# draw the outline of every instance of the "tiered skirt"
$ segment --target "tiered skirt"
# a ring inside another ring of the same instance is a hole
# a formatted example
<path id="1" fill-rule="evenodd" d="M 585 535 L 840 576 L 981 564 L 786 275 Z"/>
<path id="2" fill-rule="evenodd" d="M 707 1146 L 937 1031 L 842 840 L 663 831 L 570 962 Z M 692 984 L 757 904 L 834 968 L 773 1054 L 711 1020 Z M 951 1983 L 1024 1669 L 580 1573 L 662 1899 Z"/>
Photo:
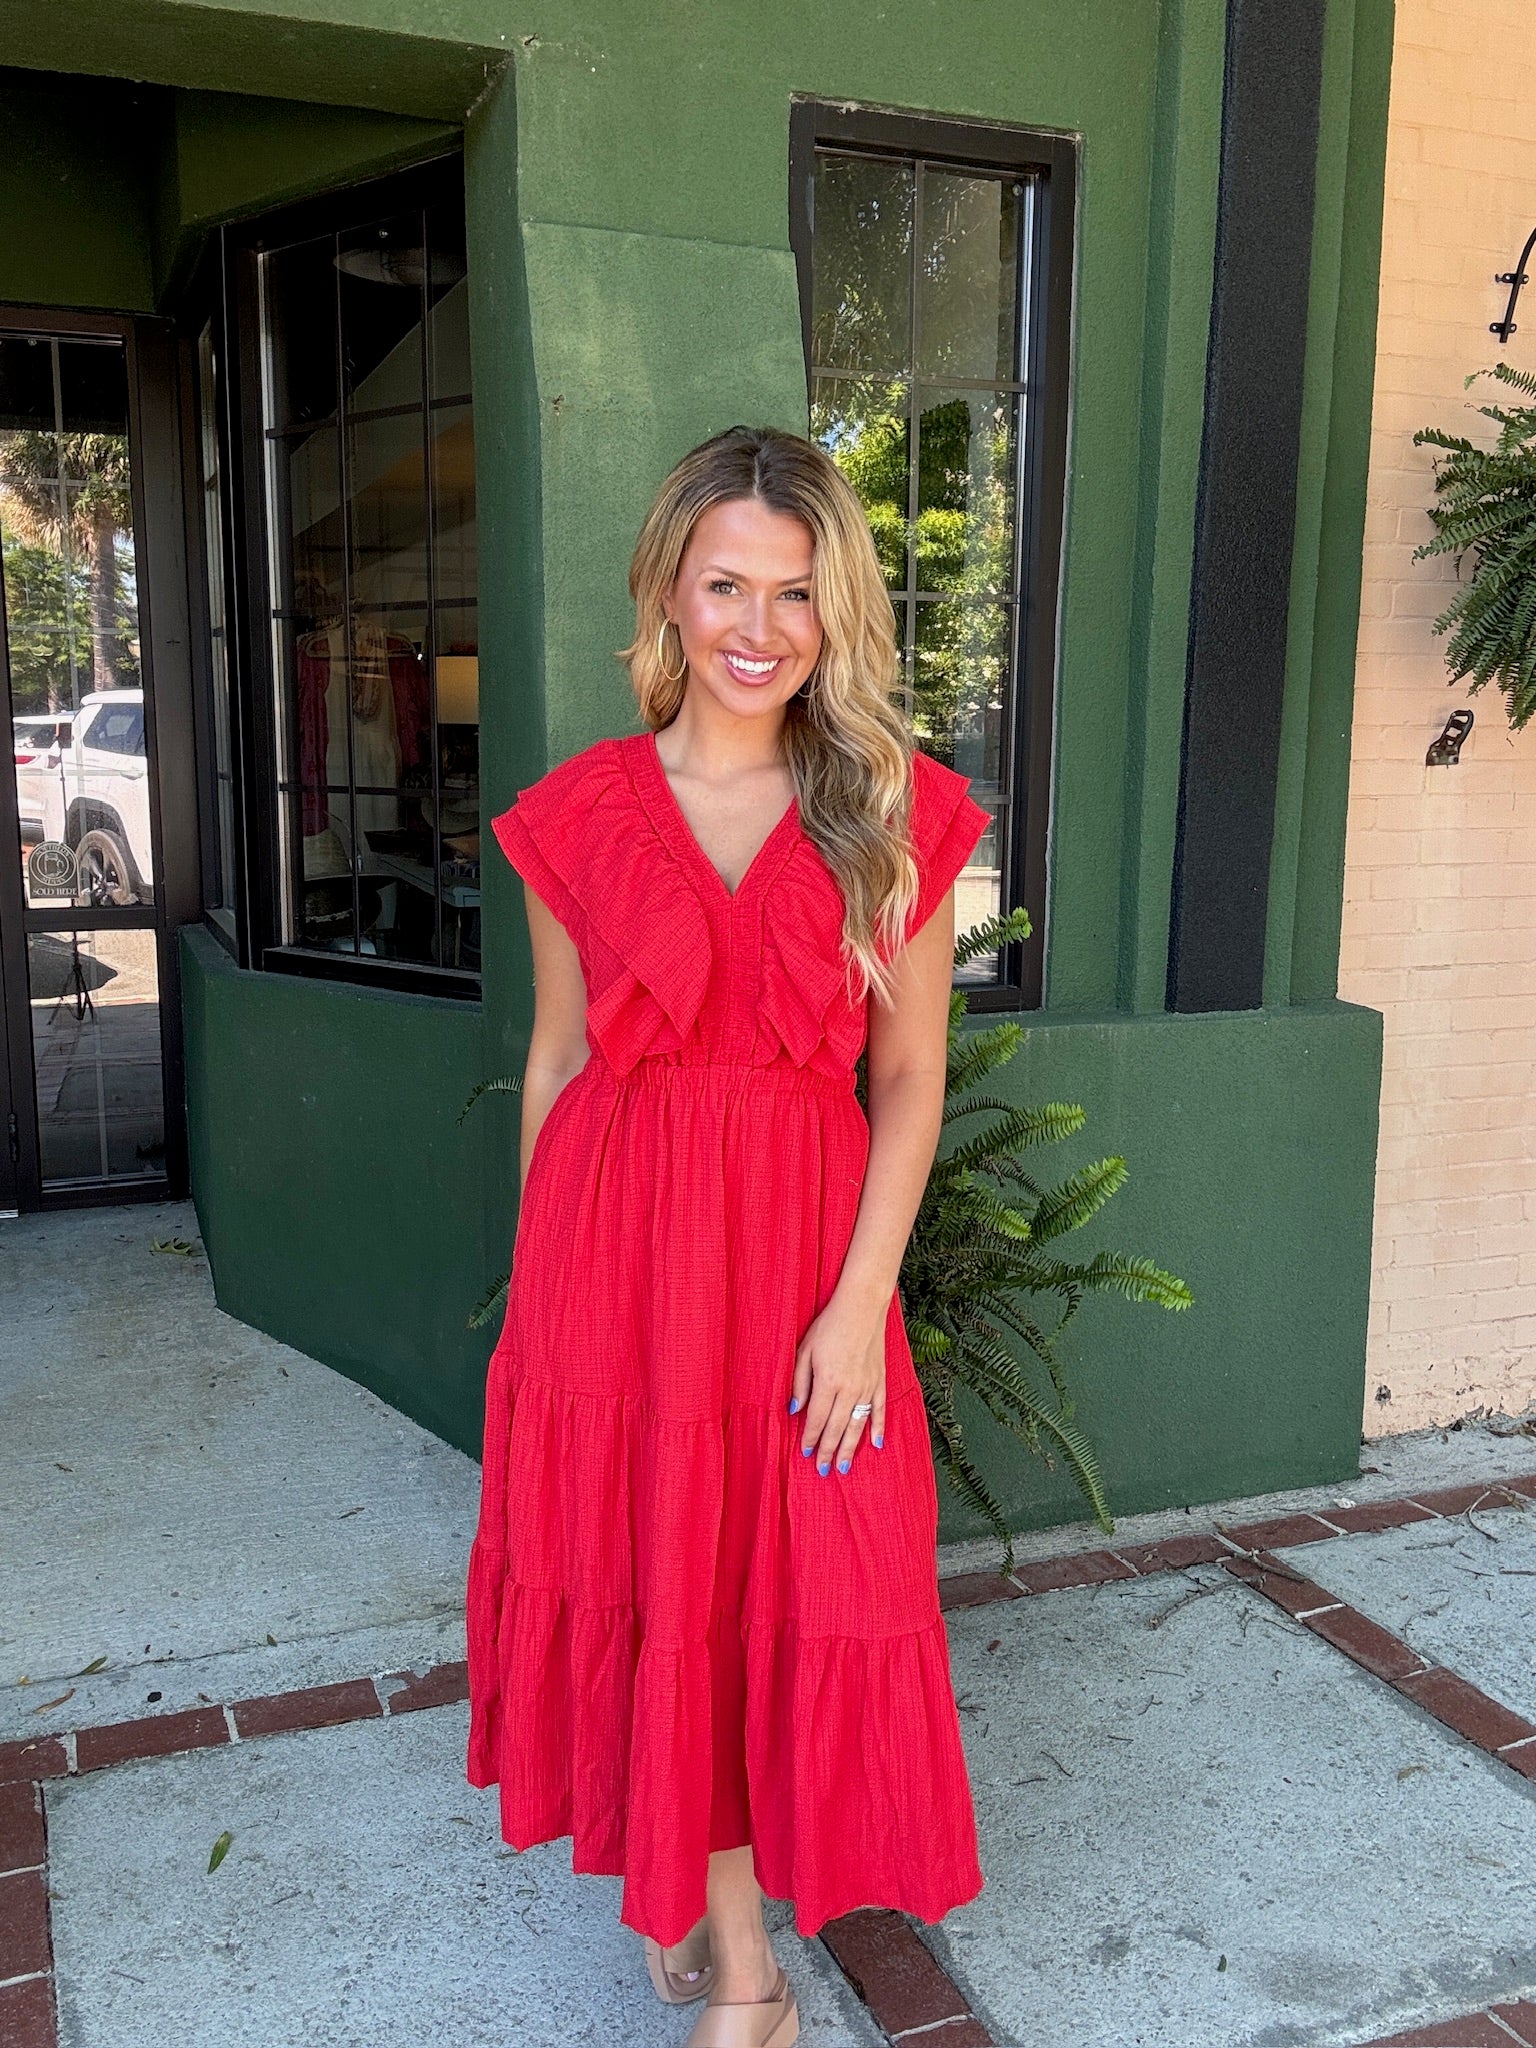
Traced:
<path id="1" fill-rule="evenodd" d="M 792 1902 L 801 1935 L 860 1905 L 894 1906 L 931 1922 L 981 1890 L 974 1817 L 936 1581 L 936 1485 L 925 1409 L 895 1297 L 886 1319 L 887 1408 L 883 1448 L 865 1432 L 847 1474 L 821 1474 L 799 1448 L 805 1417 L 787 1412 L 798 1340 L 834 1288 L 855 1216 L 869 1133 L 849 1079 L 808 1069 L 653 1061 L 619 1077 L 594 1060 L 559 1097 L 539 1134 L 524 1194 L 506 1319 L 489 1368 L 480 1519 L 469 1562 L 470 1783 L 499 1786 L 501 1833 L 517 1849 L 571 1836 L 573 1870 L 624 1877 L 620 1919 L 670 1945 L 705 1912 L 708 1853 L 750 1842 L 762 1890 Z"/>

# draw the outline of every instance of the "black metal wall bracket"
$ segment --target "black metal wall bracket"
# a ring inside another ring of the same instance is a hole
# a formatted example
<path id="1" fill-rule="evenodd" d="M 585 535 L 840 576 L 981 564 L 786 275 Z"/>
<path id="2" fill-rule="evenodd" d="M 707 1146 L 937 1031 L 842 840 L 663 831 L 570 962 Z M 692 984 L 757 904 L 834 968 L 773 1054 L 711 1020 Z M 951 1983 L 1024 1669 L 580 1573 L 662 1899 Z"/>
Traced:
<path id="1" fill-rule="evenodd" d="M 1494 282 L 1510 284 L 1511 290 L 1503 319 L 1490 324 L 1490 331 L 1499 336 L 1501 346 L 1507 346 L 1510 337 L 1517 329 L 1513 316 L 1521 288 L 1529 282 L 1527 263 L 1536 240 L 1536 229 L 1532 229 L 1515 267 L 1511 272 L 1496 274 Z"/>
<path id="2" fill-rule="evenodd" d="M 1425 758 L 1426 765 L 1458 765 L 1462 745 L 1474 722 L 1474 714 L 1470 709 L 1463 707 L 1452 711 L 1440 736 L 1430 745 Z"/>

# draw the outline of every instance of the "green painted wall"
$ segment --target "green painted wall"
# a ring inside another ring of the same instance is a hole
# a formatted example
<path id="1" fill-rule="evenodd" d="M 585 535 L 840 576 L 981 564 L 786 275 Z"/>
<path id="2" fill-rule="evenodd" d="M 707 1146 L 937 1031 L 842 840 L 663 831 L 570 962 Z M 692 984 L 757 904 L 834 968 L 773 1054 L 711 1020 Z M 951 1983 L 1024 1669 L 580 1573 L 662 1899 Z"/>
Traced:
<path id="1" fill-rule="evenodd" d="M 1079 1397 L 1119 1512 L 1352 1472 L 1361 1414 L 1380 1019 L 1333 996 L 1391 12 L 1389 0 L 1331 0 L 1282 787 L 1277 812 L 1266 1010 L 1174 1019 L 1161 1012 L 1216 192 L 1224 15 L 1221 0 L 847 0 L 842 7 L 679 0 L 660 14 L 612 0 L 288 0 L 191 7 L 182 0 L 0 1 L 12 62 L 56 63 L 62 40 L 178 93 L 174 223 L 242 204 L 241 153 L 255 131 L 286 139 L 279 191 L 339 174 L 350 152 L 410 152 L 436 131 L 331 124 L 312 155 L 308 120 L 250 106 L 261 94 L 465 125 L 482 559 L 482 801 L 487 818 L 549 762 L 634 719 L 615 649 L 629 636 L 624 573 L 634 530 L 659 475 L 688 445 L 737 418 L 805 423 L 798 306 L 787 232 L 787 116 L 794 92 L 1068 129 L 1082 136 L 1067 545 L 1063 579 L 1050 902 L 1029 907 L 1048 935 L 1047 1006 L 1005 1079 L 1011 1096 L 1082 1100 L 1090 1115 L 1078 1158 L 1124 1152 L 1133 1180 L 1092 1228 L 1094 1242 L 1148 1253 L 1189 1279 L 1198 1304 L 1185 1316 L 1094 1301 L 1074 1326 Z M 475 1075 L 519 1067 L 532 1003 L 519 880 L 493 852 L 484 872 L 486 971 L 482 1012 L 235 973 L 205 938 L 184 946 L 198 1194 L 223 1304 L 355 1374 L 470 1449 L 479 1443 L 478 1373 L 489 1338 L 463 1349 L 460 1312 L 504 1261 L 515 1218 L 516 1116 L 509 1102 L 459 1132 L 450 1119 Z M 345 1185 L 344 1244 L 370 1284 L 341 1291 L 292 1268 L 294 1169 L 319 1157 L 330 1229 Z M 408 1316 L 367 1249 L 396 1235 L 412 1173 L 474 1205 L 473 1231 L 424 1221 Z M 978 1415 L 975 1436 L 1018 1524 L 1079 1513 L 1071 1482 L 1017 1456 Z M 236 93 L 193 170 L 192 150 L 212 87 Z M 300 1037 L 325 1085 L 295 1088 Z M 947 1536 L 979 1528 L 946 1502 Z"/>
<path id="2" fill-rule="evenodd" d="M 9 65 L 102 77 L 144 80 L 197 90 L 243 93 L 458 121 L 505 60 L 512 31 L 500 0 L 478 0 L 468 9 L 443 0 L 390 0 L 357 8 L 327 0 L 292 7 L 196 0 L 0 0 L 0 51 Z"/>
<path id="3" fill-rule="evenodd" d="M 35 75 L 3 68 L 0 79 L 0 297 L 9 302 L 148 312 L 154 304 L 152 214 L 157 152 L 143 149 L 143 133 L 156 134 L 165 118 L 167 95 L 158 89 Z"/>
<path id="4" fill-rule="evenodd" d="M 1047 1018 L 1031 1025 L 997 1092 L 1016 1102 L 1079 1101 L 1088 1120 L 1074 1140 L 1044 1149 L 1033 1170 L 1056 1178 L 1114 1153 L 1126 1158 L 1129 1178 L 1113 1200 L 1060 1247 L 1074 1259 L 1107 1249 L 1150 1257 L 1188 1282 L 1196 1304 L 1178 1314 L 1105 1294 L 1085 1300 L 1061 1347 L 1083 1426 L 1096 1447 L 1113 1513 L 1122 1514 L 1348 1478 L 1356 1473 L 1364 1385 L 1381 1014 L 1343 1003 L 1237 1013 Z M 1063 1465 L 1050 1473 L 963 1393 L 959 1405 L 969 1442 L 1015 1528 L 1083 1518 L 1087 1506 Z M 986 1530 L 944 1485 L 940 1529 L 946 1541 Z"/>
<path id="5" fill-rule="evenodd" d="M 455 1121 L 480 1072 L 481 1015 L 475 1005 L 236 970 L 220 944 L 200 927 L 182 928 L 180 958 L 188 1049 L 187 1099 L 198 1215 L 222 1309 L 343 1371 L 452 1441 L 466 1443 L 465 1420 L 479 1405 L 489 1340 L 464 1326 L 467 1315 L 501 1265 L 480 1195 L 484 1156 L 515 1142 L 516 1112 L 507 1099 L 483 1100 L 459 1128 Z"/>
<path id="6" fill-rule="evenodd" d="M 286 203 L 332 184 L 378 175 L 457 144 L 459 128 L 442 122 L 343 107 L 328 107 L 228 93 L 180 90 L 171 95 L 171 116 L 165 143 L 156 273 L 157 298 L 164 303 L 195 261 L 209 226 Z"/>
<path id="7" fill-rule="evenodd" d="M 0 67 L 0 300 L 35 305 L 149 313 L 166 304 L 195 261 L 209 226 L 306 195 L 331 183 L 376 175 L 455 145 L 460 129 L 443 122 L 368 111 Z"/>

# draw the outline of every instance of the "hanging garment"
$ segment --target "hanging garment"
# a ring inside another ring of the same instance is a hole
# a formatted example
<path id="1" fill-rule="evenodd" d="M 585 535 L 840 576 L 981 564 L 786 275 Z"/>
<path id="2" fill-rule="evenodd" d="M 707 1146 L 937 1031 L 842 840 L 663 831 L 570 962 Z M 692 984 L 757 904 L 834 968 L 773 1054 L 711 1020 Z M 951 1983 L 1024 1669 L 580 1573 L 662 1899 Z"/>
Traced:
<path id="1" fill-rule="evenodd" d="M 296 685 L 302 801 L 302 831 L 307 838 L 333 827 L 346 839 L 349 831 L 347 787 L 373 784 L 392 789 L 403 769 L 417 766 L 429 757 L 430 692 L 426 667 L 410 642 L 366 619 L 356 622 L 350 661 L 345 630 L 338 624 L 303 637 L 298 643 Z M 393 829 L 401 823 L 399 797 L 355 796 L 359 835 L 370 829 Z M 354 756 L 349 769 L 346 708 L 350 682 Z"/>

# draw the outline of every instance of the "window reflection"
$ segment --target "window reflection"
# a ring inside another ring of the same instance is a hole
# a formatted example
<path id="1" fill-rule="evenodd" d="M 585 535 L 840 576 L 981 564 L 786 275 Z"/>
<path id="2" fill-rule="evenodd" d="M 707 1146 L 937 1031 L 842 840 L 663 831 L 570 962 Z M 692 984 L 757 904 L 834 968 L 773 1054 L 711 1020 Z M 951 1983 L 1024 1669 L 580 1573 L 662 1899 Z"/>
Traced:
<path id="1" fill-rule="evenodd" d="M 212 321 L 205 324 L 198 338 L 199 457 L 212 718 L 213 775 L 215 784 L 213 890 L 207 909 L 233 938 L 236 927 L 236 873 L 233 664 L 225 597 L 224 566 L 224 483 L 219 424 L 222 378 Z"/>
<path id="2" fill-rule="evenodd" d="M 25 892 L 28 906 L 68 904 L 121 907 L 152 902 L 155 878 L 140 654 L 125 355 L 121 341 L 20 335 L 0 339 L 0 518 L 16 783 Z"/>
<path id="3" fill-rule="evenodd" d="M 1017 631 L 1021 452 L 1028 396 L 1023 376 L 1024 283 L 1035 215 L 1030 178 L 827 146 L 816 151 L 812 216 L 811 430 L 856 488 L 869 518 L 892 597 L 903 654 L 907 713 L 923 749 L 972 778 L 973 794 L 994 816 L 958 889 L 960 929 L 1000 912 L 1006 836 L 1012 828 L 1007 760 Z M 991 980 L 996 957 L 974 963 L 965 978 Z"/>
<path id="4" fill-rule="evenodd" d="M 473 972 L 479 971 L 478 655 L 474 466 L 462 209 L 436 203 L 268 252 L 262 259 L 269 497 L 286 895 L 285 942 Z"/>
<path id="5" fill-rule="evenodd" d="M 120 929 L 32 932 L 26 941 L 42 1174 L 45 1185 L 139 1178 L 164 1174 L 165 1135 L 156 932 L 153 927 Z"/>

